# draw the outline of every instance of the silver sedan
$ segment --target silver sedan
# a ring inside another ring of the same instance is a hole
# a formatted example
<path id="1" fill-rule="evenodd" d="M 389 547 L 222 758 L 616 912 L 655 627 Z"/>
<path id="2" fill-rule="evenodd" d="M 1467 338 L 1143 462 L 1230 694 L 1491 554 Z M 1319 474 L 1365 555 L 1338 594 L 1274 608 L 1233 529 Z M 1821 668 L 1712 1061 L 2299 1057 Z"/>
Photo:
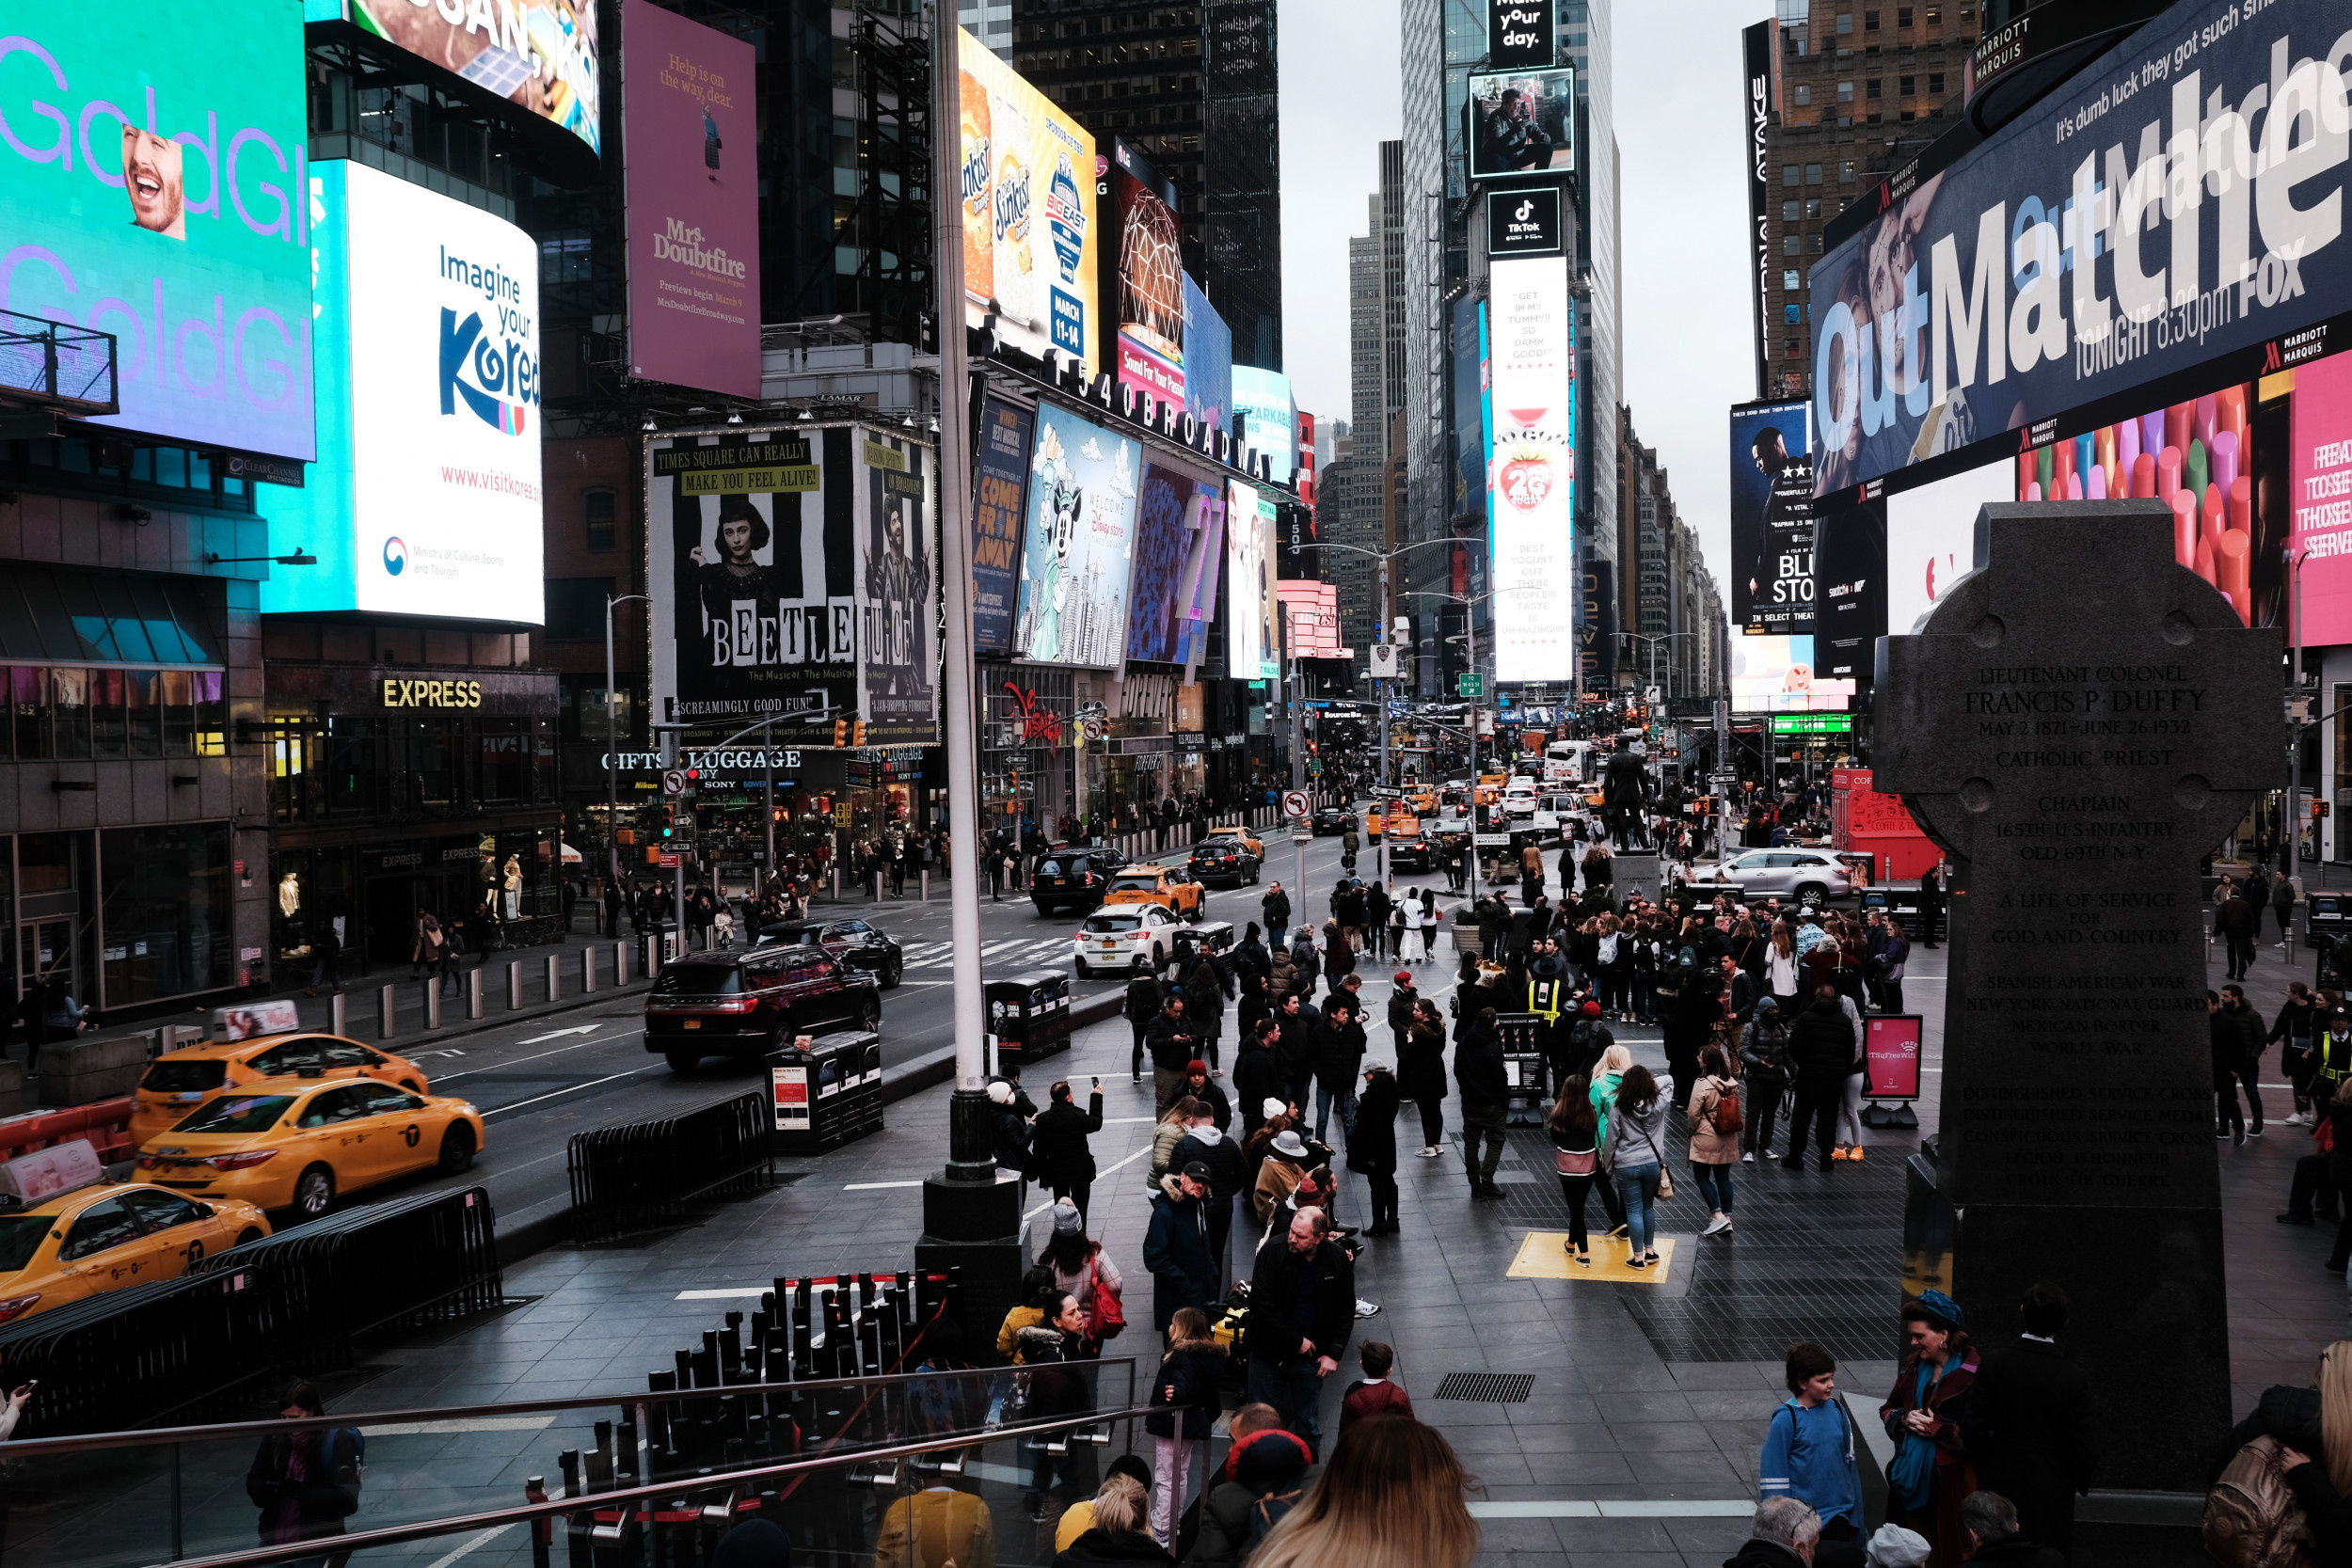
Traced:
<path id="1" fill-rule="evenodd" d="M 1845 895 L 1851 890 L 1848 867 L 1828 851 L 1786 847 L 1746 850 L 1718 867 L 1712 879 L 1736 886 L 1746 895 L 1788 896 L 1812 904 Z"/>

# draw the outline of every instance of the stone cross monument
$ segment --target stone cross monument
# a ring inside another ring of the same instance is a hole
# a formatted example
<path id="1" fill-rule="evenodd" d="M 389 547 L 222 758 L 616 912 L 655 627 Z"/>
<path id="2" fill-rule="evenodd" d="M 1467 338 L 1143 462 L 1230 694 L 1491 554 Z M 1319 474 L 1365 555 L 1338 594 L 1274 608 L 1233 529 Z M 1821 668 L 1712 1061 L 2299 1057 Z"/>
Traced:
<path id="1" fill-rule="evenodd" d="M 2230 1421 L 2229 1367 L 2199 863 L 2282 771 L 2281 631 L 2242 626 L 2225 596 L 2174 561 L 2170 511 L 2153 500 L 1989 505 L 1989 564 L 1957 581 L 1918 631 L 1881 641 L 1876 687 L 1876 787 L 1897 793 L 1955 863 L 1934 1193 L 1916 1192 L 1952 1228 L 1941 1287 L 1963 1304 L 1979 1344 L 2011 1339 L 2022 1291 L 2038 1278 L 2055 1280 L 2073 1299 L 2067 1344 L 2099 1389 L 2103 1487 L 2201 1492 L 2205 1460 Z"/>

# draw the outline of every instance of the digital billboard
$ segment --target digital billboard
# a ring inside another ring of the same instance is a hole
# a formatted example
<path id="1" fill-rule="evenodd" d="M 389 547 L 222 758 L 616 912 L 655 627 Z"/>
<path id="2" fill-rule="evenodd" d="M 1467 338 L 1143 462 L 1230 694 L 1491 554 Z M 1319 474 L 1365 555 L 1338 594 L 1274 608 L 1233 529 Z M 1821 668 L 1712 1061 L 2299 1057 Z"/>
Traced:
<path id="1" fill-rule="evenodd" d="M 568 0 L 305 0 L 306 18 L 313 22 L 347 22 L 577 137 L 592 152 L 601 151 L 596 7 Z M 239 43 L 249 52 L 251 40 L 240 37 Z"/>
<path id="2" fill-rule="evenodd" d="M 1231 329 L 1189 274 L 1184 277 L 1185 370 L 1185 410 L 1202 428 L 1225 430 L 1233 408 L 1232 392 L 1232 343 Z"/>
<path id="3" fill-rule="evenodd" d="M 2321 324 L 2351 323 L 2352 249 L 2341 227 L 2347 162 L 2340 0 L 2275 0 L 2257 8 L 2224 0 L 2181 0 L 1947 168 L 1883 187 L 1868 220 L 1811 268 L 1817 492 L 1884 481 L 1890 489 L 1966 468 L 2039 442 L 2317 357 L 2334 346 Z"/>
<path id="4" fill-rule="evenodd" d="M 305 461 L 314 456 L 309 235 L 301 194 L 307 144 L 302 8 L 297 0 L 252 0 L 230 25 L 205 8 L 14 7 L 0 41 L 0 309 L 116 335 L 119 413 L 92 421 L 162 438 Z"/>
<path id="5" fill-rule="evenodd" d="M 1228 483 L 1226 592 L 1227 599 L 1227 660 L 1229 679 L 1252 680 L 1279 676 L 1281 656 L 1276 595 L 1276 507 L 1256 486 L 1237 481 Z"/>
<path id="6" fill-rule="evenodd" d="M 1813 564 L 1816 519 L 1806 404 L 1799 402 L 1735 405 L 1729 418 L 1729 538 L 1733 578 L 1729 613 L 1733 627 L 1750 635 L 1808 633 L 1814 629 L 1815 578 Z"/>
<path id="7" fill-rule="evenodd" d="M 1553 0 L 1487 0 L 1487 62 L 1494 67 L 1515 69 L 1549 67 L 1555 62 L 1557 43 Z"/>
<path id="8" fill-rule="evenodd" d="M 1814 639 L 1806 635 L 1767 634 L 1730 638 L 1731 708 L 1739 714 L 1848 710 L 1857 689 L 1852 679 L 1823 679 L 1816 673 Z"/>
<path id="9" fill-rule="evenodd" d="M 2302 558 L 2297 641 L 2308 645 L 2352 642 L 2352 353 L 2341 353 L 2297 368 L 2292 395 L 2288 501 L 2293 553 Z"/>
<path id="10" fill-rule="evenodd" d="M 1115 669 L 1123 657 L 1131 566 L 1140 473 L 1140 444 L 1055 405 L 1040 405 L 1030 467 L 1028 511 L 1012 653 L 1017 657 L 1045 663 Z"/>
<path id="11" fill-rule="evenodd" d="M 1296 412 L 1289 380 L 1282 372 L 1239 364 L 1232 369 L 1232 406 L 1244 421 L 1243 441 L 1268 458 L 1270 478 L 1277 483 L 1288 483 L 1295 465 Z"/>
<path id="12" fill-rule="evenodd" d="M 2008 491 L 2010 465 L 1997 462 L 1886 497 L 1887 583 L 1887 630 L 1898 635 L 1914 632 L 1922 617 L 1932 612 L 1955 581 L 1985 560 L 1985 541 L 1975 527 L 1983 505 L 2015 499 Z"/>
<path id="13" fill-rule="evenodd" d="M 320 441 L 305 488 L 267 496 L 273 547 L 305 546 L 320 564 L 275 570 L 262 588 L 265 612 L 358 610 L 537 625 L 543 617 L 538 245 L 520 229 L 472 206 L 355 162 L 332 161 L 310 166 L 308 219 L 314 252 Z"/>
<path id="14" fill-rule="evenodd" d="M 1882 498 L 1853 505 L 1820 508 L 1811 552 L 1815 588 L 1815 650 L 1818 674 L 1869 685 L 1874 680 L 1877 640 L 1887 633 L 1887 500 Z"/>
<path id="15" fill-rule="evenodd" d="M 1578 660 L 1571 614 L 1575 555 L 1573 531 L 1576 424 L 1576 333 L 1565 257 L 1495 261 L 1489 269 L 1491 454 L 1487 476 L 1495 679 L 1502 681 L 1569 681 L 1575 677 Z"/>
<path id="16" fill-rule="evenodd" d="M 1768 353 L 1768 328 L 1782 319 L 1772 294 L 1779 268 L 1772 254 L 1769 222 L 1772 192 L 1770 174 L 1770 133 L 1777 108 L 1773 87 L 1775 61 L 1780 49 L 1778 22 L 1769 17 L 1742 29 L 1743 75 L 1741 106 L 1745 132 L 1748 244 L 1750 253 L 1756 397 L 1761 400 L 1772 395 L 1774 369 Z"/>
<path id="17" fill-rule="evenodd" d="M 658 722 L 733 724 L 771 717 L 779 743 L 829 745 L 834 721 L 866 720 L 870 744 L 927 744 L 934 742 L 938 576 L 929 500 L 935 454 L 888 428 L 800 424 L 667 435 L 646 441 L 644 472 L 652 636 L 651 696 Z"/>
<path id="18" fill-rule="evenodd" d="M 1137 516 L 1126 657 L 1195 666 L 1204 659 L 1225 546 L 1224 500 L 1220 486 L 1154 461 L 1145 467 Z"/>
<path id="19" fill-rule="evenodd" d="M 1573 68 L 1550 70 L 1472 73 L 1469 79 L 1469 100 L 1470 175 L 1473 179 L 1493 180 L 1574 172 L 1576 166 L 1574 142 L 1576 79 Z"/>
<path id="20" fill-rule="evenodd" d="M 1090 375 L 1100 364 L 1098 231 L 1095 193 L 1096 148 L 1093 136 L 964 30 L 961 34 L 960 94 L 964 283 L 969 325 L 976 326 L 993 309 L 997 335 L 1008 344 L 1035 357 L 1053 348 L 1085 364 Z"/>
<path id="21" fill-rule="evenodd" d="M 623 50 L 628 131 L 625 150 L 630 371 L 635 376 L 755 400 L 761 392 L 759 190 L 754 92 L 755 52 L 752 44 L 692 22 L 646 0 L 623 0 Z"/>
<path id="22" fill-rule="evenodd" d="M 1164 182 L 1147 159 L 1122 140 L 1114 140 L 1109 157 L 1098 159 L 1102 222 L 1112 240 L 1104 245 L 1104 281 L 1116 307 L 1102 313 L 1107 334 L 1104 358 L 1115 366 L 1117 385 L 1141 390 L 1159 402 L 1185 406 L 1184 300 L 1180 224 Z"/>
<path id="23" fill-rule="evenodd" d="M 1036 414 L 1031 409 L 992 395 L 984 401 L 974 454 L 972 643 L 977 653 L 1009 653 L 1018 590 L 1019 559 L 1028 465 Z"/>

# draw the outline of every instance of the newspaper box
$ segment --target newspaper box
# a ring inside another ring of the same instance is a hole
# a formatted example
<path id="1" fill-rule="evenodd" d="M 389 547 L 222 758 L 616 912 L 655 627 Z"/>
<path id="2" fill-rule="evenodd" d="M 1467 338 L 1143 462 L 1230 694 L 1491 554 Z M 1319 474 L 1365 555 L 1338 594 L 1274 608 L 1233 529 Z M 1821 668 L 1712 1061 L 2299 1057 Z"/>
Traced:
<path id="1" fill-rule="evenodd" d="M 1036 970 L 987 981 L 984 986 L 987 1040 L 993 1054 L 994 1070 L 1007 1070 L 1068 1049 L 1071 1037 L 1071 1006 L 1069 976 L 1061 971 Z"/>
<path id="2" fill-rule="evenodd" d="M 773 1152 L 787 1156 L 816 1154 L 883 1128 L 879 1034 L 869 1031 L 843 1031 L 815 1037 L 771 1053 L 768 1058 L 773 1115 Z"/>

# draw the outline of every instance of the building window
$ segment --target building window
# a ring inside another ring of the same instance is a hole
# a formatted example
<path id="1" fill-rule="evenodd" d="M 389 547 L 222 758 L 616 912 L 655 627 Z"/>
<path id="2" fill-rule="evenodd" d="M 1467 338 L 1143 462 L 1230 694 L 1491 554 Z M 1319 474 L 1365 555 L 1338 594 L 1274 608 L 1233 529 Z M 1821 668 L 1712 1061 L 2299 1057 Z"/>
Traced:
<path id="1" fill-rule="evenodd" d="M 1804 318 L 1804 306 L 1794 302 L 1783 305 L 1784 325 L 1800 325 Z"/>
<path id="2" fill-rule="evenodd" d="M 1822 204 L 1820 198 L 1807 198 L 1804 204 L 1804 217 L 1810 220 L 1820 219 Z"/>
<path id="3" fill-rule="evenodd" d="M 1801 288 L 1801 276 L 1799 271 L 1794 269 L 1785 269 L 1782 274 L 1782 285 L 1784 292 L 1795 293 Z"/>
<path id="4" fill-rule="evenodd" d="M 1854 97 L 1853 84 L 1850 79 L 1838 82 L 1836 91 L 1837 101 L 1842 103 L 1852 102 Z"/>
<path id="5" fill-rule="evenodd" d="M 1836 19 L 1836 33 L 1840 36 L 1851 36 L 1853 31 L 1853 16 L 1850 13 L 1839 13 Z"/>
<path id="6" fill-rule="evenodd" d="M 1789 233 L 1783 236 L 1783 255 L 1793 256 L 1800 254 L 1801 236 L 1795 233 Z"/>
<path id="7" fill-rule="evenodd" d="M 1913 75 L 1903 75 L 1899 80 L 1899 91 L 1901 96 L 1909 97 L 1916 94 L 1916 77 Z"/>
<path id="8" fill-rule="evenodd" d="M 1881 13 L 1877 10 L 1867 10 L 1864 14 L 1864 31 L 1868 32 L 1874 32 L 1879 30 Z"/>
<path id="9" fill-rule="evenodd" d="M 103 896 L 103 1005 L 114 1007 L 224 987 L 231 983 L 230 837 L 227 823 L 104 831 L 100 846 Z"/>
<path id="10" fill-rule="evenodd" d="M 1941 23 L 1941 8 L 1935 6 L 1926 7 L 1925 24 L 1931 27 L 1939 26 Z"/>
<path id="11" fill-rule="evenodd" d="M 1810 88 L 1808 85 L 1797 85 L 1794 89 L 1794 103 L 1800 106 L 1810 105 Z"/>
<path id="12" fill-rule="evenodd" d="M 1791 337 L 1784 340 L 1784 358 L 1794 360 L 1801 358 L 1801 339 Z"/>
<path id="13" fill-rule="evenodd" d="M 1825 236 L 1820 232 L 1817 231 L 1810 235 L 1808 248 L 1811 254 L 1820 255 L 1823 253 L 1824 240 Z"/>
<path id="14" fill-rule="evenodd" d="M 545 635 L 551 641 L 592 641 L 602 637 L 606 597 L 613 592 L 614 579 L 611 578 L 549 578 L 545 585 Z"/>
<path id="15" fill-rule="evenodd" d="M 1784 166 L 1783 172 L 1783 187 L 1794 187 L 1800 184 L 1802 176 L 1801 166 L 1793 164 Z"/>
<path id="16" fill-rule="evenodd" d="M 1865 96 L 1867 100 L 1879 100 L 1883 98 L 1883 79 L 1871 78 L 1866 84 Z"/>
<path id="17" fill-rule="evenodd" d="M 1946 78 L 1943 72 L 1931 72 L 1929 76 L 1929 92 L 1931 96 L 1942 97 L 1946 90 Z"/>
<path id="18" fill-rule="evenodd" d="M 1910 7 L 1902 7 L 1898 8 L 1898 27 L 1902 28 L 1911 28 L 1914 24 L 1914 9 Z"/>
<path id="19" fill-rule="evenodd" d="M 1841 162 L 1839 178 L 1841 183 L 1852 183 L 1854 179 L 1854 166 L 1851 161 Z"/>
<path id="20" fill-rule="evenodd" d="M 617 505 L 616 491 L 602 488 L 587 490 L 582 496 L 584 546 L 591 552 L 612 551 L 615 546 Z"/>
<path id="21" fill-rule="evenodd" d="M 1807 164 L 1805 167 L 1804 182 L 1809 185 L 1817 185 L 1822 182 L 1822 166 L 1819 164 Z"/>
<path id="22" fill-rule="evenodd" d="M 1794 222 L 1799 219 L 1801 203 L 1795 200 L 1788 200 L 1783 202 L 1783 222 Z"/>

